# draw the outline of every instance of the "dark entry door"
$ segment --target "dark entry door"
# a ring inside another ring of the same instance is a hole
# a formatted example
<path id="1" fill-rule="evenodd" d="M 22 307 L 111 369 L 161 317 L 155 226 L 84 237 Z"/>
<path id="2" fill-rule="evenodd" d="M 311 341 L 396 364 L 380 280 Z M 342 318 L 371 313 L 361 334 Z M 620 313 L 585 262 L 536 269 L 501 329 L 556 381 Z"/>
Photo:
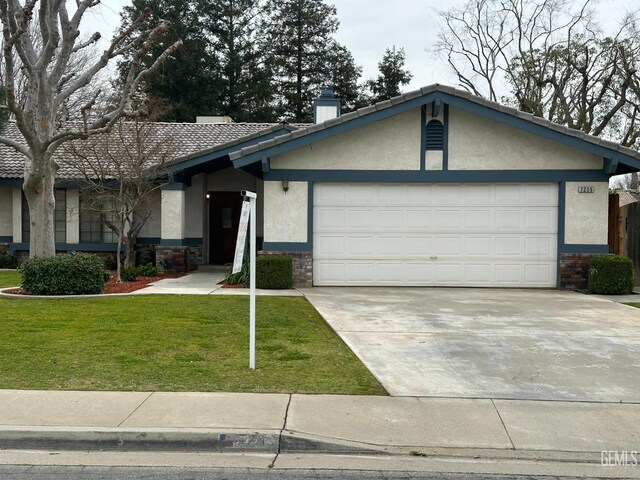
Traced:
<path id="1" fill-rule="evenodd" d="M 242 205 L 242 198 L 239 192 L 212 192 L 210 199 L 210 258 L 210 263 L 215 264 L 223 264 L 233 262 L 235 251 L 235 247 Z"/>

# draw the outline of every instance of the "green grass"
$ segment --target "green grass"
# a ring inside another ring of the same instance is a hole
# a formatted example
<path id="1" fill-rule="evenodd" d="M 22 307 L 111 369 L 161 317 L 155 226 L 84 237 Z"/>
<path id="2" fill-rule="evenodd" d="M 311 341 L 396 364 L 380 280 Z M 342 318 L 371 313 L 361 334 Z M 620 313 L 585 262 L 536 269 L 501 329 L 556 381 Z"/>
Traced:
<path id="1" fill-rule="evenodd" d="M 304 298 L 262 297 L 257 298 L 257 371 L 248 370 L 248 297 L 224 296 L 131 296 L 93 299 L 33 300 L 0 300 L 0 389 L 58 389 L 140 391 L 214 391 L 366 394 L 383 395 L 387 393 Z"/>
<path id="2" fill-rule="evenodd" d="M 20 274 L 16 271 L 0 271 L 0 288 L 15 287 L 20 286 L 21 281 Z"/>

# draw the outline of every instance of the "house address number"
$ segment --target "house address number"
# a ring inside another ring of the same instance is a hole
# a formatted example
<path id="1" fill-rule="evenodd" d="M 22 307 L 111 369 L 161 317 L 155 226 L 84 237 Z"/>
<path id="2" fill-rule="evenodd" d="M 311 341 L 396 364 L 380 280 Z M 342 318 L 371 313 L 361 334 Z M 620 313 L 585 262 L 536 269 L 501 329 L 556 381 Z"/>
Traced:
<path id="1" fill-rule="evenodd" d="M 578 193 L 593 193 L 594 191 L 593 186 L 578 186 Z"/>

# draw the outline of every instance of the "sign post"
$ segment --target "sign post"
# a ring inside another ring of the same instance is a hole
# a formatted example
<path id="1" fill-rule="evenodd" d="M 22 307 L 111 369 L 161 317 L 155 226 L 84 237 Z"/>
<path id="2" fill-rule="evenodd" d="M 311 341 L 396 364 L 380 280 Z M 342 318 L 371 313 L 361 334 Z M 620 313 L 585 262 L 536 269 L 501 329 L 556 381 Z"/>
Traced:
<path id="1" fill-rule="evenodd" d="M 250 221 L 250 341 L 249 364 L 251 370 L 255 369 L 255 328 L 256 306 L 256 281 L 255 277 L 256 265 L 256 205 L 257 193 L 246 191 L 242 191 L 241 194 L 244 198 L 241 214 L 232 273 L 236 273 L 241 272 L 245 248 L 247 228 Z"/>

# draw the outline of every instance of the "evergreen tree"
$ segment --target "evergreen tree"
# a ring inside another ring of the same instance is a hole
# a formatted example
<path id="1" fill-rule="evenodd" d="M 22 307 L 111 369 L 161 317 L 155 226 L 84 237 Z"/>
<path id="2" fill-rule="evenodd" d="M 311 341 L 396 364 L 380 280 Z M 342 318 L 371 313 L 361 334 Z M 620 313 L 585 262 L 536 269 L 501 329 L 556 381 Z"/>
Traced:
<path id="1" fill-rule="evenodd" d="M 203 20 L 203 27 L 209 43 L 210 54 L 219 68 L 216 74 L 216 82 L 220 87 L 220 113 L 231 116 L 235 121 L 256 121 L 275 120 L 272 110 L 273 90 L 270 73 L 265 62 L 266 56 L 258 46 L 263 41 L 259 24 L 261 11 L 257 0 L 199 0 L 199 13 Z"/>
<path id="2" fill-rule="evenodd" d="M 277 109 L 279 117 L 295 122 L 307 122 L 312 120 L 311 105 L 321 86 L 331 80 L 331 48 L 333 44 L 331 40 L 339 25 L 335 7 L 326 4 L 321 0 L 267 0 L 267 8 L 269 15 L 264 24 L 264 28 L 267 33 L 267 47 L 271 53 L 271 63 L 278 92 Z"/>
<path id="3" fill-rule="evenodd" d="M 409 71 L 404 69 L 405 61 L 405 55 L 404 48 L 397 49 L 394 45 L 391 49 L 387 48 L 382 59 L 378 64 L 379 74 L 376 80 L 369 80 L 368 85 L 372 95 L 372 103 L 382 101 L 402 94 L 401 86 L 409 84 L 413 76 Z"/>
<path id="4" fill-rule="evenodd" d="M 150 13 L 144 24 L 138 27 L 140 31 L 162 19 L 169 19 L 172 23 L 172 28 L 165 41 L 160 43 L 148 58 L 149 63 L 169 44 L 178 39 L 183 40 L 183 46 L 175 55 L 171 56 L 161 68 L 146 79 L 145 86 L 147 94 L 166 107 L 167 111 L 165 117 L 166 121 L 193 122 L 197 115 L 218 114 L 221 103 L 218 96 L 220 86 L 216 83 L 214 74 L 218 69 L 215 58 L 208 54 L 208 45 L 201 19 L 193 0 L 133 0 L 132 5 L 124 7 L 122 18 L 122 27 L 127 27 L 147 9 Z M 128 69 L 128 61 L 123 61 L 120 66 L 121 77 L 125 75 Z"/>
<path id="5" fill-rule="evenodd" d="M 357 65 L 351 53 L 346 47 L 341 45 L 334 41 L 329 58 L 331 71 L 330 78 L 330 83 L 333 85 L 335 94 L 341 98 L 341 112 L 345 113 L 367 105 L 369 104 L 365 91 L 365 87 L 358 83 L 362 73 L 362 67 Z"/>

